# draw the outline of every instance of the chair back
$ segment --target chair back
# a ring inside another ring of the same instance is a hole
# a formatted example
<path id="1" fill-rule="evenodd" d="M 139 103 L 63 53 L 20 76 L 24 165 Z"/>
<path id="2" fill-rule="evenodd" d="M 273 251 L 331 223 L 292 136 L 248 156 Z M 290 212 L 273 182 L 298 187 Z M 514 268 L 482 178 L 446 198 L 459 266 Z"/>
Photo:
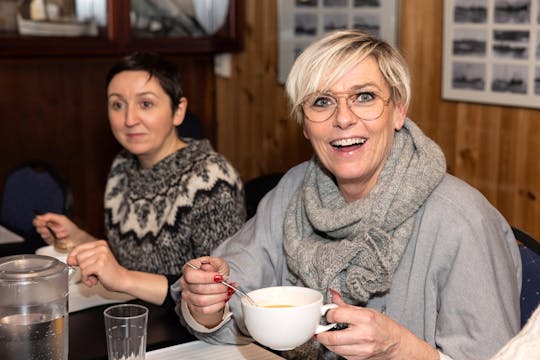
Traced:
<path id="1" fill-rule="evenodd" d="M 265 195 L 268 192 L 276 186 L 279 182 L 281 178 L 284 174 L 278 172 L 276 173 L 264 174 L 249 180 L 246 182 L 244 187 L 245 191 L 246 207 L 247 219 L 248 219 L 255 215 L 258 205 L 260 201 Z"/>
<path id="2" fill-rule="evenodd" d="M 179 137 L 184 137 L 196 139 L 200 140 L 206 138 L 204 132 L 202 123 L 199 117 L 193 113 L 187 111 L 184 118 L 183 122 L 178 126 L 176 128 L 177 133 Z"/>
<path id="3" fill-rule="evenodd" d="M 3 226 L 25 238 L 25 252 L 32 252 L 41 246 L 46 245 L 34 228 L 32 221 L 36 212 L 41 213 L 50 212 L 71 215 L 72 197 L 67 184 L 49 164 L 39 159 L 22 164 L 10 172 L 5 180 L 0 211 L 0 222 Z"/>
<path id="4" fill-rule="evenodd" d="M 533 237 L 519 229 L 513 227 L 512 229 L 515 236 L 519 243 L 519 247 L 522 263 L 522 286 L 520 299 L 521 313 L 521 325 L 523 327 L 540 302 L 540 244 Z"/>

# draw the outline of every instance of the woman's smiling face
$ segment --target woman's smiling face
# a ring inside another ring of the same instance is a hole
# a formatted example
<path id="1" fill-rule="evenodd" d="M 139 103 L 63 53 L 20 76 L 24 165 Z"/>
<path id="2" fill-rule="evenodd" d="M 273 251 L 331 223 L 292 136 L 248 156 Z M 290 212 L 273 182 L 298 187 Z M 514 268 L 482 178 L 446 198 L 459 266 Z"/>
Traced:
<path id="1" fill-rule="evenodd" d="M 386 105 L 378 118 L 373 120 L 362 120 L 352 112 L 346 102 L 352 103 L 344 97 L 339 96 L 338 107 L 335 112 L 328 120 L 320 122 L 311 121 L 304 115 L 303 130 L 305 136 L 311 143 L 318 158 L 324 167 L 335 176 L 339 188 L 346 200 L 350 202 L 363 197 L 373 188 L 382 169 L 392 146 L 394 131 L 402 128 L 405 118 L 405 107 L 400 104 L 394 104 L 391 100 L 386 102 L 391 96 L 391 91 L 380 70 L 377 63 L 373 57 L 367 57 L 337 81 L 326 93 L 337 94 L 359 94 L 350 99 L 373 99 L 373 96 L 379 97 Z"/>

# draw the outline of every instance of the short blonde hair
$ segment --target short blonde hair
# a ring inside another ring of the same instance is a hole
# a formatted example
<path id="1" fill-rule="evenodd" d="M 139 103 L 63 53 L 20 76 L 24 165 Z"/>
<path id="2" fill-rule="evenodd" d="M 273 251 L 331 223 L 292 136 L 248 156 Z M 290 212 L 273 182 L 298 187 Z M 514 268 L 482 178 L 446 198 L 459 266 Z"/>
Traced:
<path id="1" fill-rule="evenodd" d="M 302 104 L 307 95 L 320 90 L 330 89 L 332 84 L 370 55 L 378 62 L 379 68 L 391 91 L 391 100 L 395 103 L 401 103 L 408 107 L 410 100 L 410 77 L 407 65 L 399 51 L 386 42 L 358 30 L 342 30 L 330 33 L 307 47 L 296 60 L 288 76 L 286 84 L 286 90 L 291 106 L 292 115 L 298 123 L 302 123 L 303 117 Z"/>

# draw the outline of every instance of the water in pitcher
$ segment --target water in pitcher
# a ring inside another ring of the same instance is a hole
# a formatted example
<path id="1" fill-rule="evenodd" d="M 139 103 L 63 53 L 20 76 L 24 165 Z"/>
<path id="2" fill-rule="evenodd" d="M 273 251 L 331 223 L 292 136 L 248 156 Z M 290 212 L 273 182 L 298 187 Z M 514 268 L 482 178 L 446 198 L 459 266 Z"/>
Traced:
<path id="1" fill-rule="evenodd" d="M 66 299 L 59 299 L 56 304 L 43 304 L 27 307 L 27 312 L 5 316 L 0 319 L 0 358 L 7 360 L 47 360 L 51 359 L 68 360 L 68 317 L 65 311 L 66 305 Z"/>

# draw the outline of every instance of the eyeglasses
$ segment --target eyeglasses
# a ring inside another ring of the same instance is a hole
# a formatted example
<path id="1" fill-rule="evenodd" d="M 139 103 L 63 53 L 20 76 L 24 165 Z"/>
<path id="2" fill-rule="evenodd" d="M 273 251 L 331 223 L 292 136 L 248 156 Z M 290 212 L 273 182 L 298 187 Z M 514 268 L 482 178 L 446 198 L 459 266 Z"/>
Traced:
<path id="1" fill-rule="evenodd" d="M 357 118 L 367 121 L 377 120 L 384 112 L 384 108 L 390 103 L 390 96 L 386 101 L 376 93 L 367 91 L 355 91 L 353 92 L 342 92 L 338 93 L 324 92 L 319 92 L 308 95 L 302 103 L 302 109 L 306 118 L 313 122 L 323 122 L 329 119 L 335 115 L 339 106 L 341 98 L 345 98 L 348 107 Z"/>

